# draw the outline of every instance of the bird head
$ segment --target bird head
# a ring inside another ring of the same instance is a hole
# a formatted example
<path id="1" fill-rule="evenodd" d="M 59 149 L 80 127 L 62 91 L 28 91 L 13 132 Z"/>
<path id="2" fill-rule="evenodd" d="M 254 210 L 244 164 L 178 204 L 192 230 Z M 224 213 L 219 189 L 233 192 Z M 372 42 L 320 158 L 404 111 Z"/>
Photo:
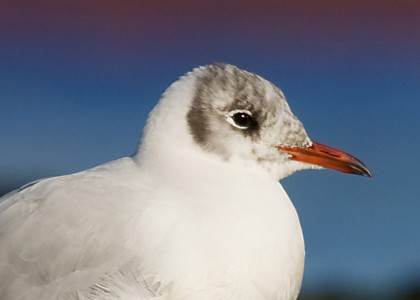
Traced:
<path id="1" fill-rule="evenodd" d="M 292 112 L 282 91 L 270 82 L 257 75 L 227 64 L 217 64 L 198 68 L 189 73 L 171 86 L 163 96 L 162 101 L 151 115 L 148 125 L 151 131 L 159 127 L 159 123 L 172 119 L 177 120 L 165 125 L 165 136 L 171 135 L 182 140 L 186 131 L 191 144 L 202 151 L 216 156 L 221 160 L 240 164 L 257 166 L 266 171 L 278 181 L 298 170 L 309 169 L 330 168 L 343 172 L 371 177 L 369 170 L 356 158 L 343 152 L 312 141 L 308 136 L 303 125 Z M 183 124 L 182 128 L 177 128 L 176 123 Z"/>

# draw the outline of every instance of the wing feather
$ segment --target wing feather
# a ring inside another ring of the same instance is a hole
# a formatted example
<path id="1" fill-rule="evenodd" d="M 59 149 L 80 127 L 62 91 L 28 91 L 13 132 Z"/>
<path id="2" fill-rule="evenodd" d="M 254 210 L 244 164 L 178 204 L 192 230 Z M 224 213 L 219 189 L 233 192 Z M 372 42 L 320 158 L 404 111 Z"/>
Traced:
<path id="1" fill-rule="evenodd" d="M 118 270 L 121 264 L 131 258 L 125 246 L 132 222 L 141 212 L 143 192 L 134 181 L 141 180 L 137 167 L 131 158 L 125 158 L 93 169 L 71 175 L 49 178 L 34 182 L 4 196 L 0 201 L 0 285 L 0 299 L 49 299 L 64 298 L 83 299 L 93 292 L 103 276 Z M 145 289 L 141 293 L 151 296 L 149 292 Z M 119 221 L 114 222 L 113 218 Z"/>

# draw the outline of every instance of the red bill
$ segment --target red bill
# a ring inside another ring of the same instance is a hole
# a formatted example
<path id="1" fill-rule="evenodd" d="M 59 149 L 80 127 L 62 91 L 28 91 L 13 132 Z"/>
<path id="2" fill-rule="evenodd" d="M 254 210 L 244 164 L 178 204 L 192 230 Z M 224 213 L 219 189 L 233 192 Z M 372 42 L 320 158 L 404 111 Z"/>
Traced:
<path id="1" fill-rule="evenodd" d="M 291 160 L 299 161 L 332 169 L 345 173 L 360 175 L 369 177 L 373 177 L 371 173 L 361 161 L 351 155 L 341 151 L 312 141 L 312 146 L 306 148 L 285 146 L 277 146 L 277 148 L 291 155 Z"/>

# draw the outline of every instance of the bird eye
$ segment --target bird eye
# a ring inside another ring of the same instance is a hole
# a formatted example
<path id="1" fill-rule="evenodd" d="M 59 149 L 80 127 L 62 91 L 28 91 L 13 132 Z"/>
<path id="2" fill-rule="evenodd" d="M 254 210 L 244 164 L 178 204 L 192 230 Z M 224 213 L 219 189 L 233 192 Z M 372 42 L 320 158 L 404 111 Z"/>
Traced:
<path id="1" fill-rule="evenodd" d="M 240 129 L 245 129 L 250 127 L 253 121 L 251 114 L 249 111 L 233 111 L 229 114 L 228 121 L 228 122 L 232 124 L 234 126 Z"/>

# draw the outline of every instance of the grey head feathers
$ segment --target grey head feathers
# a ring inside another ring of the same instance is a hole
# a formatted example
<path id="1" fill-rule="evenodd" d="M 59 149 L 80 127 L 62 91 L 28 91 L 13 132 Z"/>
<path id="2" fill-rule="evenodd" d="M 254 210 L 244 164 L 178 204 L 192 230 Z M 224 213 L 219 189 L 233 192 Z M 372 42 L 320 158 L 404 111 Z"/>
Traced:
<path id="1" fill-rule="evenodd" d="M 253 73 L 242 70 L 232 65 L 226 64 L 217 64 L 202 67 L 195 70 L 191 73 L 196 75 L 195 92 L 187 116 L 188 126 L 195 142 L 207 151 L 215 152 L 227 158 L 235 154 L 258 156 L 257 159 L 268 159 L 269 153 L 274 154 L 274 152 L 258 150 L 258 145 L 273 148 L 277 145 L 303 146 L 310 146 L 310 141 L 302 124 L 292 113 L 281 90 L 265 79 Z M 251 115 L 251 120 L 245 129 L 235 125 L 231 119 L 237 113 L 245 113 Z"/>

